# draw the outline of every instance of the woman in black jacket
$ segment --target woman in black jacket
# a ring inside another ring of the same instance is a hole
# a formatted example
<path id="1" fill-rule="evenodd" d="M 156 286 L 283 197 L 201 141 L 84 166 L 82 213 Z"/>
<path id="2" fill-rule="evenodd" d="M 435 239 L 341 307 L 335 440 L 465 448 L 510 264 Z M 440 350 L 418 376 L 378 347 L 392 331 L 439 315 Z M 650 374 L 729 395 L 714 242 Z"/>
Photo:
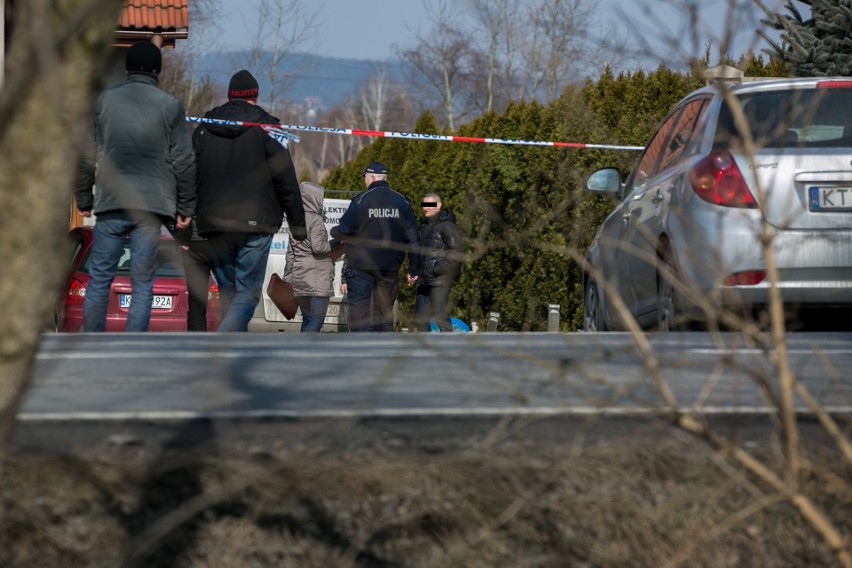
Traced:
<path id="1" fill-rule="evenodd" d="M 421 236 L 420 245 L 418 250 L 420 258 L 418 275 L 408 277 L 409 284 L 417 283 L 415 321 L 418 331 L 431 331 L 430 320 L 434 319 L 440 332 L 449 332 L 453 331 L 449 313 L 450 309 L 449 300 L 450 287 L 462 272 L 464 255 L 462 239 L 455 222 L 455 215 L 448 209 L 442 208 L 441 197 L 435 193 L 427 193 L 420 202 L 424 217 L 420 232 Z"/>

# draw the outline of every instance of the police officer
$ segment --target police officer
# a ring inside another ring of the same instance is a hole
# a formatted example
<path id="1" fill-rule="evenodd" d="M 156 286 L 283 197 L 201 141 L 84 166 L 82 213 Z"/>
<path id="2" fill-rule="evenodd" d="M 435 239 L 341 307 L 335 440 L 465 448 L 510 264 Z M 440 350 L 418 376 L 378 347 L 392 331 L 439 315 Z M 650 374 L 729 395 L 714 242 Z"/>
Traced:
<path id="1" fill-rule="evenodd" d="M 331 229 L 330 233 L 333 238 L 347 243 L 346 248 L 347 267 L 346 276 L 350 331 L 393 331 L 394 319 L 392 310 L 399 291 L 399 271 L 405 256 L 409 255 L 408 275 L 417 275 L 419 271 L 419 256 L 412 251 L 419 241 L 417 220 L 406 197 L 391 188 L 387 181 L 388 171 L 385 165 L 379 162 L 371 162 L 361 174 L 367 189 L 353 198 L 347 210 L 341 218 L 339 224 Z M 377 313 L 377 321 L 373 322 L 371 316 L 371 298 Z"/>

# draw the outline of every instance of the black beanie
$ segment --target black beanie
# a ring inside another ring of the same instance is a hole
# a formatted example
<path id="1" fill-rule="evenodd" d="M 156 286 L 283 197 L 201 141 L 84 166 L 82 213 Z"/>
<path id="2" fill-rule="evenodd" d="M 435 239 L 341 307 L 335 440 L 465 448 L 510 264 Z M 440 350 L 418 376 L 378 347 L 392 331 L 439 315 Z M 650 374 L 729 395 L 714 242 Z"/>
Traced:
<path id="1" fill-rule="evenodd" d="M 259 92 L 258 84 L 256 80 L 248 70 L 240 70 L 234 74 L 230 80 L 228 91 L 228 96 L 229 100 L 236 99 L 244 99 L 257 100 Z"/>
<path id="2" fill-rule="evenodd" d="M 126 56 L 126 70 L 129 72 L 136 72 L 159 73 L 162 67 L 162 58 L 160 49 L 155 45 L 148 41 L 143 41 L 133 44 L 128 50 Z"/>

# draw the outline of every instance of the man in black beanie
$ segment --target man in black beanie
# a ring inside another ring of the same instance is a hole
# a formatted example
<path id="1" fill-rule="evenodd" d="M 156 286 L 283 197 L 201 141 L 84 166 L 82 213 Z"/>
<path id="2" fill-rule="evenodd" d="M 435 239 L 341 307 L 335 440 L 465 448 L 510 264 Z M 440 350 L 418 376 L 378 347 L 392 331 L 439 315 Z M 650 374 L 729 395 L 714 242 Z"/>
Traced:
<path id="1" fill-rule="evenodd" d="M 259 93 L 258 83 L 249 71 L 241 70 L 234 74 L 228 86 L 228 103 L 206 112 L 205 118 L 223 122 L 202 123 L 195 131 L 193 140 L 198 166 L 198 188 L 197 231 L 208 239 L 223 310 L 219 331 L 246 331 L 261 296 L 273 233 L 279 232 L 285 213 L 292 239 L 300 241 L 306 238 L 305 216 L 295 169 L 288 149 L 272 138 L 259 124 L 279 124 L 279 120 L 256 104 Z M 238 126 L 233 122 L 252 123 Z"/>
<path id="2" fill-rule="evenodd" d="M 147 41 L 143 41 L 135 44 L 129 48 L 126 57 L 126 70 L 129 74 L 134 73 L 138 73 L 158 75 L 162 68 L 162 58 L 160 49 L 153 44 Z"/>
<path id="3" fill-rule="evenodd" d="M 85 294 L 83 331 L 105 331 L 111 284 L 116 274 L 118 262 L 127 248 L 131 254 L 130 261 L 132 296 L 125 327 L 126 331 L 147 331 L 152 307 L 154 272 L 162 225 L 176 222 L 176 227 L 187 227 L 195 213 L 196 199 L 196 166 L 184 110 L 179 101 L 158 87 L 158 77 L 162 61 L 159 48 L 145 40 L 130 47 L 126 55 L 127 80 L 100 93 L 94 106 L 92 142 L 84 153 L 76 191 L 77 208 L 83 217 L 96 215 L 88 284 Z M 120 331 L 120 324 L 111 323 L 109 331 Z"/>
<path id="4" fill-rule="evenodd" d="M 257 102 L 259 93 L 259 88 L 256 80 L 248 70 L 241 70 L 234 74 L 230 80 L 228 90 L 228 100 L 240 99 Z"/>

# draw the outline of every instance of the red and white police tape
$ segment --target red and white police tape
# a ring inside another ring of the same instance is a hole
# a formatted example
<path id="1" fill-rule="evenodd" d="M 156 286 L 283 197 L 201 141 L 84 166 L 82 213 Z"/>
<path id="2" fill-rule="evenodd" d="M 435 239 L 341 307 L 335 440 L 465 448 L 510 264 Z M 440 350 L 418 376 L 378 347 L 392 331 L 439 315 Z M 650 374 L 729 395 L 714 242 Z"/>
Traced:
<path id="1" fill-rule="evenodd" d="M 403 139 L 458 142 L 536 146 L 549 147 L 563 147 L 587 149 L 632 150 L 644 150 L 643 146 L 614 145 L 567 142 L 526 140 L 518 139 L 487 138 L 386 131 L 379 131 L 355 129 L 281 124 L 267 124 L 243 121 L 235 121 L 195 117 L 187 117 L 188 122 L 242 126 L 257 126 L 262 128 L 284 145 L 283 140 L 299 141 L 299 137 L 286 130 L 345 135 L 379 137 Z"/>

